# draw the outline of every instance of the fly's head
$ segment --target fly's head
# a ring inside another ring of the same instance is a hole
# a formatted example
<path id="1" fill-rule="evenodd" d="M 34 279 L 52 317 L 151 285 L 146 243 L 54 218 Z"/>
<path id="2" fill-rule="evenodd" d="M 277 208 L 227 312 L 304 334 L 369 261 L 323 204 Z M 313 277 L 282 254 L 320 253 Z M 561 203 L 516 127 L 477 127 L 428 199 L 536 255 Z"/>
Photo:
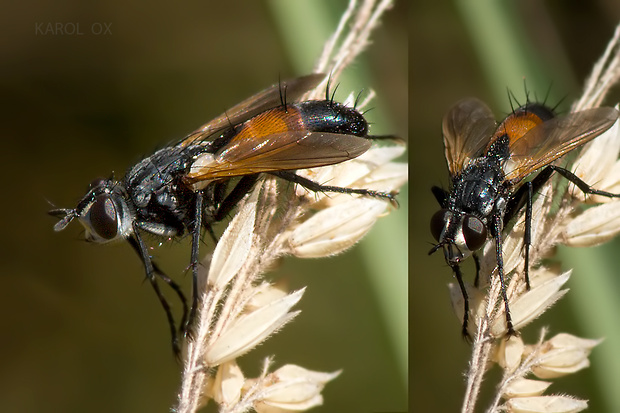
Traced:
<path id="1" fill-rule="evenodd" d="M 54 209 L 47 213 L 60 219 L 54 227 L 54 231 L 62 231 L 76 217 L 86 230 L 85 236 L 87 241 L 91 242 L 104 243 L 124 238 L 131 234 L 134 215 L 128 203 L 126 192 L 119 183 L 110 179 L 97 179 L 91 183 L 88 191 L 78 204 L 75 209 Z"/>
<path id="2" fill-rule="evenodd" d="M 429 251 L 429 255 L 441 248 L 443 248 L 445 260 L 448 265 L 452 267 L 458 264 L 473 252 L 481 248 L 486 241 L 488 232 L 485 222 L 475 215 L 453 209 L 444 208 L 435 213 L 431 219 L 431 233 L 438 243 Z"/>

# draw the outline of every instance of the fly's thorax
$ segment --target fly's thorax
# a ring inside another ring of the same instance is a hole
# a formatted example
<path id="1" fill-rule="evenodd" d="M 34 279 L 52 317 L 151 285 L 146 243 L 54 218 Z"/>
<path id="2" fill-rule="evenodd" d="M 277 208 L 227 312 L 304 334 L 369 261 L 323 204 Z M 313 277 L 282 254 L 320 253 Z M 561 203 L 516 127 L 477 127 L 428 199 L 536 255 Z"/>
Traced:
<path id="1" fill-rule="evenodd" d="M 479 162 L 473 163 L 458 176 L 453 179 L 453 190 L 450 195 L 449 200 L 449 204 L 462 211 L 471 211 L 479 216 L 486 217 L 493 213 L 496 208 L 495 202 L 502 191 L 502 185 L 504 174 L 499 164 L 488 162 L 487 159 L 483 159 Z"/>
<path id="2" fill-rule="evenodd" d="M 186 186 L 182 180 L 197 156 L 211 149 L 211 145 L 203 144 L 185 146 L 179 145 L 163 148 L 141 161 L 129 170 L 118 187 L 123 188 L 125 204 L 131 213 L 133 223 L 143 230 L 159 236 L 168 237 L 182 235 L 187 227 L 191 224 L 195 194 L 192 189 Z"/>
<path id="3" fill-rule="evenodd" d="M 510 151 L 510 147 L 511 141 L 509 132 L 503 130 L 501 124 L 493 137 L 492 137 L 483 157 L 481 157 L 485 163 L 494 168 L 497 168 L 511 156 Z"/>
<path id="4" fill-rule="evenodd" d="M 180 177 L 188 170 L 197 152 L 205 151 L 206 147 L 196 145 L 188 147 L 178 146 L 162 148 L 149 157 L 145 158 L 129 170 L 122 183 L 127 190 L 136 208 L 146 208 L 151 201 L 152 198 L 158 194 L 176 192 Z M 164 198 L 170 199 L 170 196 L 164 194 Z"/>

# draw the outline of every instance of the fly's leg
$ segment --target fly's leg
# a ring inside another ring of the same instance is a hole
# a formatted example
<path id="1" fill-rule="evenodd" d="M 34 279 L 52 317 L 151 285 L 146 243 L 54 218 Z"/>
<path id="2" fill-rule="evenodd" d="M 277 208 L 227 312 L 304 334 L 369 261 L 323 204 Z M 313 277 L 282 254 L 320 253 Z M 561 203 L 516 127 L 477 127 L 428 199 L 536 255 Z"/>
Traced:
<path id="1" fill-rule="evenodd" d="M 238 203 L 252 188 L 258 179 L 259 175 L 255 174 L 256 175 L 247 175 L 241 178 L 232 190 L 219 204 L 219 206 L 214 216 L 215 222 L 223 220 Z"/>
<path id="2" fill-rule="evenodd" d="M 574 174 L 566 169 L 558 166 L 552 165 L 547 166 L 554 171 L 556 171 L 578 187 L 580 190 L 586 194 L 603 196 L 611 198 L 616 198 L 620 197 L 620 194 L 616 194 L 604 191 L 594 189 L 589 185 Z"/>
<path id="3" fill-rule="evenodd" d="M 177 295 L 182 303 L 183 309 L 183 314 L 180 322 L 178 331 L 183 333 L 186 324 L 188 320 L 188 307 L 186 298 L 182 291 L 181 287 L 170 278 L 162 271 L 158 267 L 153 261 L 153 266 L 156 274 L 167 284 L 174 290 Z"/>
<path id="4" fill-rule="evenodd" d="M 161 291 L 155 277 L 155 268 L 152 261 L 145 244 L 139 234 L 137 225 L 134 222 L 133 229 L 133 235 L 127 239 L 128 241 L 141 258 L 145 267 L 146 275 L 154 290 L 166 314 L 170 328 L 173 351 L 177 359 L 180 359 L 181 353 L 178 335 L 177 336 L 176 327 L 170 306 Z M 182 301 L 185 301 L 184 296 L 183 297 Z"/>
<path id="5" fill-rule="evenodd" d="M 186 334 L 191 337 L 193 331 L 191 331 L 195 318 L 198 305 L 198 299 L 199 295 L 198 288 L 198 271 L 200 263 L 199 260 L 199 250 L 201 238 L 202 220 L 202 216 L 204 205 L 204 195 L 202 191 L 198 191 L 196 194 L 196 200 L 192 233 L 192 238 L 191 255 L 190 259 L 192 272 L 192 303 L 188 320 L 184 328 Z"/>
<path id="6" fill-rule="evenodd" d="M 471 254 L 474 260 L 476 271 L 476 273 L 474 281 L 474 285 L 477 289 L 479 287 L 480 275 L 480 258 L 475 252 Z"/>
<path id="7" fill-rule="evenodd" d="M 507 335 L 509 336 L 516 335 L 512 322 L 509 307 L 507 295 L 503 264 L 502 242 L 502 238 L 501 234 L 502 230 L 502 217 L 497 213 L 493 218 L 493 229 L 496 246 L 496 256 L 498 272 L 498 275 L 500 279 L 501 287 L 501 293 L 505 309 L 505 317 L 507 329 Z"/>
<path id="8" fill-rule="evenodd" d="M 334 186 L 323 185 L 309 179 L 300 176 L 291 171 L 279 171 L 277 172 L 272 172 L 271 174 L 291 182 L 298 184 L 307 189 L 314 192 L 330 192 L 352 194 L 356 194 L 389 200 L 392 204 L 397 205 L 396 196 L 395 198 L 396 193 L 388 193 L 366 189 L 354 188 L 349 188 Z"/>
<path id="9" fill-rule="evenodd" d="M 524 273 L 527 289 L 530 290 L 529 269 L 529 252 L 531 244 L 531 226 L 532 216 L 533 194 L 539 191 L 542 186 L 549 180 L 553 172 L 553 168 L 547 167 L 540 172 L 533 180 L 526 183 L 522 186 L 519 189 L 509 201 L 503 221 L 504 227 L 512 220 L 521 208 L 526 205 L 525 216 L 524 252 L 525 264 Z"/>
<path id="10" fill-rule="evenodd" d="M 462 324 L 462 335 L 465 340 L 470 341 L 471 338 L 468 331 L 469 305 L 469 300 L 468 296 L 459 266 L 456 264 L 451 266 L 459 285 L 463 298 L 464 302 L 463 304 L 464 308 L 464 312 Z"/>
<path id="11" fill-rule="evenodd" d="M 530 291 L 529 266 L 529 252 L 531 244 L 531 235 L 532 213 L 533 186 L 532 182 L 527 182 L 526 185 L 527 191 L 527 195 L 525 221 L 524 243 L 525 255 L 525 268 L 524 272 L 527 290 Z"/>

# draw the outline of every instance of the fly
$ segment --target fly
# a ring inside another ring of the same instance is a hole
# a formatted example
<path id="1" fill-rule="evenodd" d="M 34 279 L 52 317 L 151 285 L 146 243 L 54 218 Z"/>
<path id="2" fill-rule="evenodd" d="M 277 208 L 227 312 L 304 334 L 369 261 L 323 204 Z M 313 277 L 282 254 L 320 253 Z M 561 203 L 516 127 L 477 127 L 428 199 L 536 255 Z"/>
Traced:
<path id="1" fill-rule="evenodd" d="M 431 232 L 437 242 L 430 251 L 429 255 L 441 249 L 459 284 L 464 300 L 463 336 L 467 337 L 469 303 L 459 264 L 472 254 L 479 269 L 476 253 L 489 238 L 493 238 L 496 248 L 497 271 L 500 279 L 508 335 L 514 335 L 506 292 L 502 252 L 502 230 L 525 205 L 524 257 L 526 286 L 529 290 L 529 248 L 531 244 L 532 195 L 556 172 L 574 184 L 585 193 L 613 197 L 620 195 L 594 189 L 567 169 L 554 165 L 554 161 L 605 132 L 617 121 L 619 114 L 615 108 L 601 107 L 555 117 L 553 110 L 541 104 L 529 102 L 515 110 L 498 125 L 490 109 L 482 102 L 472 97 L 459 102 L 449 110 L 443 120 L 443 134 L 446 158 L 451 180 L 449 191 L 435 186 L 431 189 L 441 208 L 431 219 Z M 534 178 L 526 182 L 526 178 L 538 172 Z M 477 273 L 475 283 L 479 284 Z"/>
<path id="2" fill-rule="evenodd" d="M 299 101 L 302 95 L 315 87 L 326 77 L 322 74 L 312 74 L 275 85 L 245 100 L 198 129 L 176 144 L 159 150 L 129 169 L 122 179 L 98 179 L 92 183 L 87 193 L 74 209 L 54 209 L 48 213 L 60 219 L 53 229 L 60 232 L 74 219 L 78 219 L 86 231 L 86 240 L 101 243 L 122 239 L 127 240 L 143 261 L 146 274 L 166 314 L 171 331 L 173 350 L 177 356 L 181 353 L 177 330 L 170 306 L 160 290 L 158 279 L 169 285 L 183 303 L 183 313 L 179 328 L 181 334 L 188 333 L 198 304 L 197 279 L 201 235 L 206 231 L 216 239 L 211 225 L 225 219 L 238 202 L 250 191 L 261 174 L 269 174 L 302 186 L 311 191 L 346 193 L 382 198 L 395 203 L 395 194 L 359 188 L 348 188 L 324 185 L 296 174 L 295 170 L 331 165 L 358 157 L 369 149 L 373 139 L 389 139 L 394 137 L 368 135 L 368 122 L 358 110 L 334 101 L 326 91 L 326 100 Z M 190 310 L 180 287 L 160 270 L 153 261 L 143 237 L 145 233 L 168 239 L 191 234 L 191 266 L 193 278 L 193 295 Z M 237 182 L 228 189 L 231 178 L 238 178 Z"/>

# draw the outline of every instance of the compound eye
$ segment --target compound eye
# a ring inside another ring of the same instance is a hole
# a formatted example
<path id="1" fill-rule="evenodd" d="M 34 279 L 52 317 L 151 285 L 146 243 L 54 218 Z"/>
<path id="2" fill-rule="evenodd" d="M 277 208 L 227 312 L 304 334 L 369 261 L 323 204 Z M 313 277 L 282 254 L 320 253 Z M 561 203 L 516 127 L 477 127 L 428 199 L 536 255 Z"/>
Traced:
<path id="1" fill-rule="evenodd" d="M 110 195 L 106 194 L 101 194 L 95 198 L 95 200 L 89 211 L 90 221 L 92 228 L 97 235 L 103 239 L 110 240 L 116 237 L 118 232 L 118 217 L 116 207 Z"/>
<path id="2" fill-rule="evenodd" d="M 434 214 L 431 220 L 430 225 L 431 233 L 435 239 L 439 242 L 441 235 L 445 228 L 446 224 L 448 220 L 448 215 L 450 212 L 446 209 L 442 209 Z"/>
<path id="3" fill-rule="evenodd" d="M 464 239 L 466 244 L 470 251 L 475 251 L 482 247 L 485 242 L 487 238 L 487 230 L 485 224 L 478 218 L 472 215 L 466 215 L 464 219 L 463 224 L 462 230 Z"/>

